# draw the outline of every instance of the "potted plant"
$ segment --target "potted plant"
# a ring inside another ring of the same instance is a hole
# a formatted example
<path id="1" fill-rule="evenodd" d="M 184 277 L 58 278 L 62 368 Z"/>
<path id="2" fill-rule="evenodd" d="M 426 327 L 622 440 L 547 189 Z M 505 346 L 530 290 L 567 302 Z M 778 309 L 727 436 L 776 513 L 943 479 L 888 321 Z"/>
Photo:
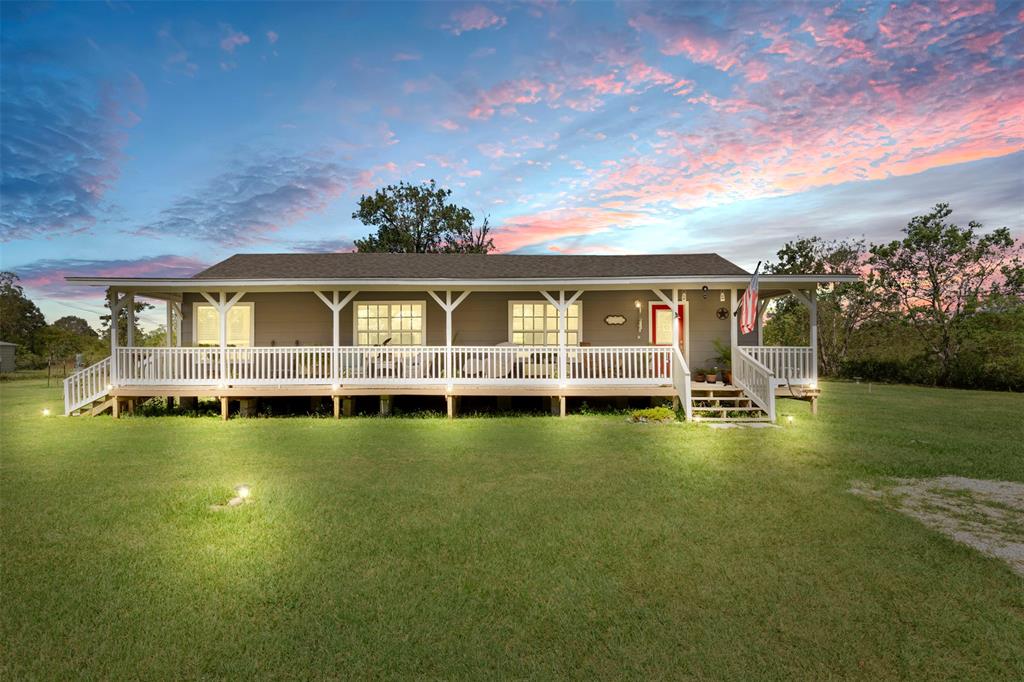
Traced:
<path id="1" fill-rule="evenodd" d="M 717 356 L 713 359 L 722 367 L 722 379 L 724 384 L 732 385 L 731 357 L 731 349 L 730 345 L 726 344 L 721 341 L 716 339 L 713 343 Z"/>
<path id="2" fill-rule="evenodd" d="M 708 383 L 717 383 L 717 378 L 718 370 L 717 366 L 708 373 L 706 378 Z"/>
<path id="3" fill-rule="evenodd" d="M 696 382 L 704 382 L 706 379 L 706 374 L 704 369 L 696 369 L 693 376 L 693 380 Z"/>

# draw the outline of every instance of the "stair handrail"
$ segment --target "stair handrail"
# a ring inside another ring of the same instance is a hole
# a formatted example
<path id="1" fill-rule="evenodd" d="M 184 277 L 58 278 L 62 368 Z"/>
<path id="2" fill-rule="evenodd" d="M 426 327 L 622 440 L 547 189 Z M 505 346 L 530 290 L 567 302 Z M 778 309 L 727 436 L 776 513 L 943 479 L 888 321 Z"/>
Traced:
<path id="1" fill-rule="evenodd" d="M 755 358 L 741 347 L 735 345 L 732 350 L 733 382 L 745 391 L 757 405 L 767 413 L 770 421 L 775 422 L 775 405 L 774 374 L 770 368 Z"/>
<path id="2" fill-rule="evenodd" d="M 672 376 L 673 384 L 677 394 L 682 400 L 684 411 L 686 421 L 692 421 L 692 414 L 691 373 L 686 362 L 685 358 L 680 349 L 677 345 L 673 345 L 673 367 Z"/>
<path id="3" fill-rule="evenodd" d="M 76 371 L 65 378 L 63 383 L 65 415 L 69 416 L 74 411 L 102 397 L 108 393 L 111 382 L 111 374 L 112 360 L 111 355 L 89 366 Z"/>

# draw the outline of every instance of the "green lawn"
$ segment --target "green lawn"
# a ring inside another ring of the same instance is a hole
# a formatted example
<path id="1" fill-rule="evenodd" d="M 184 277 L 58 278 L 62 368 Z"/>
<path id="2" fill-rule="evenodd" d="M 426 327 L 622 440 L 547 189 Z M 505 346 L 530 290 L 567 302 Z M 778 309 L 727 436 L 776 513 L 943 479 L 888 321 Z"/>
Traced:
<path id="1" fill-rule="evenodd" d="M 946 474 L 1024 482 L 1024 396 L 843 383 L 826 385 L 817 419 L 802 402 L 781 401 L 781 415 L 795 414 L 795 424 L 779 429 L 715 431 L 698 425 L 628 425 L 621 416 L 435 419 L 232 419 L 171 417 L 70 419 L 40 416 L 43 406 L 60 413 L 59 391 L 34 380 L 0 384 L 0 569 L 0 678 L 391 677 L 672 678 L 924 678 L 1021 679 L 1024 675 L 1024 581 L 1006 567 L 879 505 L 846 492 L 852 479 Z M 242 482 L 252 485 L 251 503 L 227 511 L 209 511 Z"/>

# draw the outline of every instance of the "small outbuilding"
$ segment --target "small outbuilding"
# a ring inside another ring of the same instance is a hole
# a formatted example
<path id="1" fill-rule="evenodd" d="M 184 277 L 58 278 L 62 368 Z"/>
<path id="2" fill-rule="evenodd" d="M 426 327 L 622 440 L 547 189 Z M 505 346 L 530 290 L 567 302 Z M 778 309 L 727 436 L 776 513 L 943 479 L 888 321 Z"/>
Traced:
<path id="1" fill-rule="evenodd" d="M 15 372 L 15 357 L 17 344 L 0 341 L 0 373 Z"/>

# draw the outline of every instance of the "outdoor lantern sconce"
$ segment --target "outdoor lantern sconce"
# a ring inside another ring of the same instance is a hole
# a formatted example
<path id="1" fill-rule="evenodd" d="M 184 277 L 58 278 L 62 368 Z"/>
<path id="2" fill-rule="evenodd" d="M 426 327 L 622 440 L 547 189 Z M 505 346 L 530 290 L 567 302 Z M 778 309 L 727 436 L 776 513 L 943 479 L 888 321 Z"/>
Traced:
<path id="1" fill-rule="evenodd" d="M 707 285 L 703 285 L 701 289 L 703 298 L 707 300 L 709 292 L 709 288 Z"/>
<path id="2" fill-rule="evenodd" d="M 725 302 L 725 293 L 726 292 L 722 291 L 720 293 L 720 302 Z"/>

